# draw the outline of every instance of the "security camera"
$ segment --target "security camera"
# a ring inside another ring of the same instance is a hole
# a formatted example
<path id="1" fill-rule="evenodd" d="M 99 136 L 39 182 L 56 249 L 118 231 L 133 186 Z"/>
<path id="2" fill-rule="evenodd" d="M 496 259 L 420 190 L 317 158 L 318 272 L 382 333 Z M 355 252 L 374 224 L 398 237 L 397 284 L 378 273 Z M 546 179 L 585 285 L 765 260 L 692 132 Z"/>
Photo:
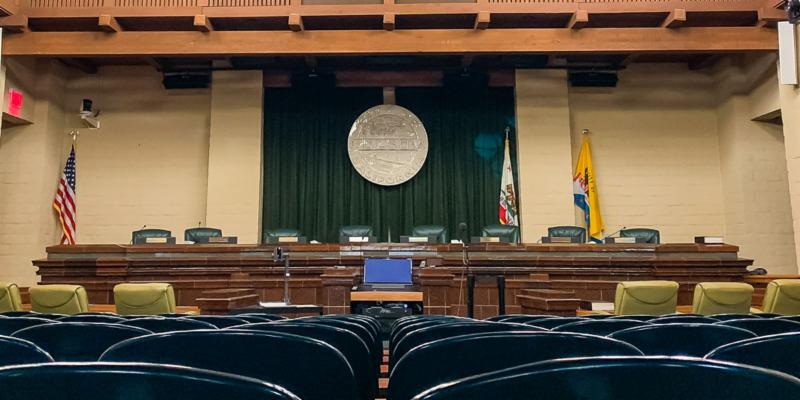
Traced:
<path id="1" fill-rule="evenodd" d="M 100 112 L 93 113 L 92 108 L 93 103 L 91 99 L 82 99 L 81 104 L 79 115 L 81 119 L 88 128 L 93 129 L 98 129 L 100 126 L 100 121 L 98 118 Z"/>
<path id="2" fill-rule="evenodd" d="M 800 24 L 800 0 L 787 0 L 786 3 L 785 8 L 787 12 L 789 22 L 793 24 Z"/>

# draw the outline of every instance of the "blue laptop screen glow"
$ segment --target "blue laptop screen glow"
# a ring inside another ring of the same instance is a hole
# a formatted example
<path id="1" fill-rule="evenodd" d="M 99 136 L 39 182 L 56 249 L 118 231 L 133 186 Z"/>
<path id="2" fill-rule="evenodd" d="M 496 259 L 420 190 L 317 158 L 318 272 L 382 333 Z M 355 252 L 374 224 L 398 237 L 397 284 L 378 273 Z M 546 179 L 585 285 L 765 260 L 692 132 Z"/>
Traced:
<path id="1" fill-rule="evenodd" d="M 371 259 L 369 258 L 365 260 L 364 269 L 364 284 L 386 283 L 397 284 L 412 284 L 412 259 Z"/>

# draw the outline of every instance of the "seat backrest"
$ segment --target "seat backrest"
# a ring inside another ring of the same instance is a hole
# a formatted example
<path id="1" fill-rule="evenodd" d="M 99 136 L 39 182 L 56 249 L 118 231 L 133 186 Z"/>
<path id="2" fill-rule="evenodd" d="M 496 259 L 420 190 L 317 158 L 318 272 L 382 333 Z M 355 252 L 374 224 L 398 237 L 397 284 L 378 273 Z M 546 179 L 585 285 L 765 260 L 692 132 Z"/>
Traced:
<path id="1" fill-rule="evenodd" d="M 458 322 L 456 323 L 438 325 L 422 328 L 408 334 L 398 341 L 394 349 L 390 354 L 390 362 L 389 369 L 392 370 L 394 366 L 403 356 L 416 347 L 422 344 L 449 337 L 473 333 L 494 332 L 504 332 L 516 330 L 534 331 L 541 328 L 520 324 L 493 322 Z"/>
<path id="2" fill-rule="evenodd" d="M 288 228 L 276 228 L 274 229 L 269 229 L 264 231 L 262 238 L 263 243 L 269 243 L 277 240 L 281 237 L 299 237 L 303 236 L 302 232 L 296 229 Z"/>
<path id="3" fill-rule="evenodd" d="M 724 345 L 710 352 L 705 358 L 710 359 L 753 365 L 783 372 L 800 378 L 800 332 L 780 334 L 756 337 Z"/>
<path id="4" fill-rule="evenodd" d="M 209 330 L 160 333 L 124 341 L 112 347 L 102 356 L 101 361 L 137 362 L 154 362 L 204 368 L 261 379 L 284 387 L 304 400 L 345 399 L 358 399 L 358 392 L 351 367 L 342 354 L 330 345 L 318 340 L 282 332 L 262 332 L 247 330 Z"/>
<path id="5" fill-rule="evenodd" d="M 398 342 L 408 334 L 416 330 L 431 326 L 455 323 L 460 322 L 476 322 L 474 321 L 462 321 L 457 319 L 445 318 L 440 319 L 423 319 L 412 322 L 399 327 L 400 328 L 394 330 L 390 333 L 389 346 L 390 353 L 393 352 Z"/>
<path id="6" fill-rule="evenodd" d="M 618 331 L 634 327 L 649 325 L 649 323 L 641 321 L 628 319 L 589 319 L 558 326 L 552 329 L 552 331 L 590 334 L 594 335 L 605 336 Z"/>
<path id="7" fill-rule="evenodd" d="M 184 234 L 184 240 L 189 241 L 196 242 L 200 239 L 205 239 L 211 237 L 222 237 L 222 230 L 217 228 L 205 227 L 195 227 L 191 228 L 185 229 Z"/>
<path id="8" fill-rule="evenodd" d="M 506 238 L 511 243 L 519 243 L 519 227 L 511 225 L 495 224 L 491 224 L 483 227 L 481 231 L 481 236 L 486 237 L 497 237 Z"/>
<path id="9" fill-rule="evenodd" d="M 244 313 L 242 314 L 237 314 L 231 315 L 237 318 L 240 318 L 245 316 L 250 317 L 254 317 L 262 319 L 266 321 L 275 321 L 287 319 L 286 317 L 280 315 L 261 313 Z"/>
<path id="10" fill-rule="evenodd" d="M 339 231 L 339 237 L 369 237 L 373 236 L 373 230 L 372 226 L 364 225 L 349 225 L 347 226 L 342 226 Z"/>
<path id="11" fill-rule="evenodd" d="M 657 229 L 643 228 L 631 228 L 619 230 L 620 237 L 629 237 L 642 238 L 646 243 L 655 244 L 660 244 L 660 233 Z"/>
<path id="12" fill-rule="evenodd" d="M 338 327 L 352 332 L 359 336 L 370 348 L 373 357 L 373 361 L 376 369 L 380 367 L 383 345 L 380 339 L 372 330 L 357 322 L 343 319 L 318 317 L 307 317 L 290 320 L 275 321 L 274 323 L 290 323 L 311 324 Z"/>
<path id="13" fill-rule="evenodd" d="M 22 302 L 19 288 L 15 283 L 0 282 L 0 312 L 13 312 L 22 310 Z"/>
<path id="14" fill-rule="evenodd" d="M 762 318 L 754 319 L 748 318 L 746 319 L 730 320 L 717 323 L 723 325 L 742 328 L 754 332 L 756 335 L 761 336 L 800 331 L 800 322 L 783 319 L 771 318 L 770 319 Z"/>
<path id="15" fill-rule="evenodd" d="M 524 322 L 527 325 L 544 328 L 545 329 L 551 329 L 556 327 L 574 322 L 583 321 L 587 319 L 580 317 L 552 317 L 532 319 Z"/>
<path id="16" fill-rule="evenodd" d="M 624 319 L 629 320 L 629 319 L 647 322 L 658 317 L 651 315 L 630 314 L 632 315 L 613 315 L 607 318 L 612 320 L 619 319 Z"/>
<path id="17" fill-rule="evenodd" d="M 698 359 L 667 358 L 661 357 L 603 357 L 599 358 L 580 358 L 546 361 L 467 378 L 434 388 L 415 398 L 415 400 L 475 400 L 484 399 L 529 400 L 533 392 L 540 399 L 576 400 L 591 399 L 639 400 L 644 398 L 694 400 L 719 399 L 736 400 L 800 398 L 800 380 L 782 373 L 756 367 Z"/>
<path id="18" fill-rule="evenodd" d="M 0 366 L 28 364 L 52 362 L 52 357 L 45 351 L 31 342 L 26 340 L 7 336 L 0 336 Z"/>
<path id="19" fill-rule="evenodd" d="M 679 286 L 677 282 L 669 281 L 628 281 L 618 283 L 615 294 L 615 306 L 614 310 L 616 315 L 661 315 L 673 313 L 676 311 Z"/>
<path id="20" fill-rule="evenodd" d="M 202 315 L 189 315 L 181 318 L 206 322 L 216 327 L 221 329 L 233 326 L 241 325 L 249 323 L 248 321 L 231 316 Z"/>
<path id="21" fill-rule="evenodd" d="M 62 285 L 44 285 L 34 286 L 29 288 L 30 298 L 32 310 L 36 312 L 71 315 L 89 311 L 88 308 L 88 296 L 85 289 L 81 286 L 75 285 Z"/>
<path id="22" fill-rule="evenodd" d="M 766 313 L 773 313 L 787 315 L 800 315 L 800 279 L 778 279 L 770 282 L 767 286 L 763 302 L 763 311 Z"/>
<path id="23" fill-rule="evenodd" d="M 756 315 L 752 314 L 716 314 L 708 316 L 712 318 L 719 320 L 717 321 L 724 321 L 736 319 L 759 318 L 761 318 Z"/>
<path id="24" fill-rule="evenodd" d="M 143 229 L 132 232 L 132 243 L 149 238 L 166 238 L 172 236 L 171 231 L 162 229 L 149 228 L 147 229 Z"/>
<path id="25" fill-rule="evenodd" d="M 152 332 L 157 333 L 176 331 L 194 330 L 203 329 L 217 329 L 216 326 L 206 322 L 198 320 L 178 318 L 150 317 L 148 318 L 141 318 L 126 320 L 120 324 L 129 326 L 133 326 L 146 329 Z"/>
<path id="26" fill-rule="evenodd" d="M 548 237 L 558 237 L 577 238 L 582 243 L 586 243 L 586 232 L 585 228 L 577 226 L 556 226 L 548 228 Z"/>
<path id="27" fill-rule="evenodd" d="M 121 317 L 110 315 L 83 315 L 80 314 L 76 315 L 66 316 L 58 319 L 59 322 L 89 322 L 112 323 L 117 323 L 125 321 L 125 319 Z"/>
<path id="28" fill-rule="evenodd" d="M 512 331 L 462 335 L 438 340 L 421 345 L 405 355 L 396 365 L 391 374 L 388 390 L 388 398 L 392 400 L 410 400 L 417 394 L 427 389 L 449 381 L 535 362 L 557 358 L 592 356 L 634 356 L 643 354 L 629 344 L 616 340 L 594 336 L 569 333 Z"/>
<path id="29" fill-rule="evenodd" d="M 753 287 L 747 283 L 737 282 L 702 282 L 695 285 L 693 300 L 693 313 L 704 315 L 731 313 L 747 314 L 750 310 L 753 291 Z"/>
<path id="30" fill-rule="evenodd" d="M 549 315 L 509 315 L 507 316 L 499 316 L 495 318 L 491 319 L 486 319 L 486 321 L 495 322 L 521 323 L 525 323 L 534 320 L 542 319 L 547 318 L 552 318 L 555 316 Z"/>
<path id="31" fill-rule="evenodd" d="M 754 333 L 743 329 L 712 324 L 655 324 L 625 329 L 608 335 L 608 337 L 624 341 L 636 347 L 646 355 L 671 356 L 689 356 L 702 357 L 710 351 L 722 345 L 754 337 Z"/>
<path id="32" fill-rule="evenodd" d="M 10 336 L 15 332 L 22 329 L 33 326 L 45 324 L 56 323 L 56 321 L 48 319 L 32 317 L 10 317 L 6 318 L 0 318 L 0 335 Z"/>
<path id="33" fill-rule="evenodd" d="M 38 325 L 23 329 L 14 333 L 12 336 L 30 341 L 46 351 L 57 361 L 96 361 L 104 351 L 113 345 L 122 341 L 151 333 L 146 329 L 118 324 L 79 322 L 65 322 L 61 323 Z"/>
<path id="34" fill-rule="evenodd" d="M 51 363 L 0 368 L 0 386 L 6 399 L 55 399 L 70 400 L 93 399 L 133 399 L 166 400 L 182 399 L 203 400 L 235 399 L 240 400 L 298 400 L 300 399 L 279 386 L 254 379 L 206 370 L 183 367 L 151 364 L 94 363 Z"/>
<path id="35" fill-rule="evenodd" d="M 256 323 L 229 328 L 230 329 L 242 329 L 266 332 L 283 332 L 316 339 L 329 344 L 341 352 L 353 370 L 362 400 L 373 400 L 378 395 L 377 386 L 378 378 L 372 357 L 371 351 L 367 344 L 354 333 L 341 328 L 319 324 L 304 324 L 300 323 L 294 324 L 288 323 Z"/>
<path id="36" fill-rule="evenodd" d="M 720 321 L 710 317 L 706 317 L 690 315 L 685 316 L 675 315 L 671 315 L 652 319 L 647 322 L 654 324 L 679 323 L 713 324 Z"/>
<path id="37" fill-rule="evenodd" d="M 114 287 L 114 299 L 117 311 L 121 315 L 156 315 L 176 312 L 176 303 L 174 290 L 171 284 L 154 282 L 155 283 L 127 283 L 119 284 Z"/>
<path id="38" fill-rule="evenodd" d="M 448 243 L 448 230 L 444 226 L 438 225 L 420 225 L 412 228 L 411 236 L 436 236 L 437 243 Z"/>

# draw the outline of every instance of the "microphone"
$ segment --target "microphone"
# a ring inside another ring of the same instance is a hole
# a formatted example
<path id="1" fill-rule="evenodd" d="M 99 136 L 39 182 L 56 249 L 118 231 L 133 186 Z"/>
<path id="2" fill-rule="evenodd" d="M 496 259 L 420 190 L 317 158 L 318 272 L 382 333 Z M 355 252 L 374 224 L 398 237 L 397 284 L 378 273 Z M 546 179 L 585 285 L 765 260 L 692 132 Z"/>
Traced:
<path id="1" fill-rule="evenodd" d="M 278 262 L 284 260 L 283 249 L 279 246 L 278 246 L 273 250 L 272 257 L 274 262 Z"/>
<path id="2" fill-rule="evenodd" d="M 605 239 L 610 238 L 608 237 L 613 237 L 613 236 L 618 234 L 623 230 L 627 229 L 626 225 L 625 227 L 624 225 L 623 227 L 616 231 L 608 235 L 604 236 L 603 240 L 605 243 Z"/>
<path id="3" fill-rule="evenodd" d="M 468 241 L 467 236 L 467 224 L 464 222 L 462 222 L 458 224 L 458 229 L 459 237 L 462 242 L 462 244 L 467 244 Z"/>

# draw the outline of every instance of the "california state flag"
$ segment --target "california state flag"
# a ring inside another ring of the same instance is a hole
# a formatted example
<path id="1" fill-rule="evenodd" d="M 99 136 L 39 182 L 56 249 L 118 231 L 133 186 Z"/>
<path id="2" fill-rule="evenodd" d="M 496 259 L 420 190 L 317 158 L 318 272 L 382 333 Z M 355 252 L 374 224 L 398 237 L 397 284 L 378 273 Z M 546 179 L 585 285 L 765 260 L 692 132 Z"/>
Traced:
<path id="1" fill-rule="evenodd" d="M 504 225 L 511 225 L 518 226 L 518 214 L 512 167 L 511 164 L 509 142 L 508 136 L 505 140 L 504 158 L 499 201 L 499 222 Z"/>

